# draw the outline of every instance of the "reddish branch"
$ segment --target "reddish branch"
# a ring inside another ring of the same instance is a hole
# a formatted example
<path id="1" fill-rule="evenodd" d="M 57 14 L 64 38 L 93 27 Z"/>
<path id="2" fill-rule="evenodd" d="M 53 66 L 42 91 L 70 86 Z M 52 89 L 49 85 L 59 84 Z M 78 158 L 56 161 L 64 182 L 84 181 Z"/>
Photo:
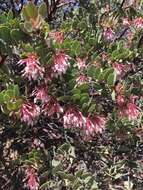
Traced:
<path id="1" fill-rule="evenodd" d="M 47 7 L 47 11 L 48 15 L 47 14 L 48 20 L 48 21 L 52 21 L 53 18 L 57 10 L 58 6 L 60 2 L 60 0 L 54 1 L 56 0 L 51 1 L 53 2 L 51 6 L 49 4 L 48 0 L 44 0 L 45 4 L 46 2 Z"/>
<path id="2" fill-rule="evenodd" d="M 0 54 L 0 65 L 4 64 L 5 61 L 7 57 L 7 55 L 4 56 Z"/>

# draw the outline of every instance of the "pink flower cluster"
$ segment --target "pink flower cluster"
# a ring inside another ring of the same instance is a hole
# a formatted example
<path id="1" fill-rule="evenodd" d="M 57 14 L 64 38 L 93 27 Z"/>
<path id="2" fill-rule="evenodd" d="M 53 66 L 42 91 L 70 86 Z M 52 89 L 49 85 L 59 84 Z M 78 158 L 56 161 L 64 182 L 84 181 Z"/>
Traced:
<path id="1" fill-rule="evenodd" d="M 49 96 L 49 97 L 48 101 L 44 104 L 43 109 L 43 113 L 49 117 L 53 116 L 55 114 L 62 113 L 63 111 L 63 109 L 58 102 L 55 97 Z"/>
<path id="2" fill-rule="evenodd" d="M 22 104 L 20 111 L 20 117 L 21 121 L 27 123 L 29 125 L 34 125 L 37 121 L 41 113 L 48 116 L 49 117 L 53 116 L 55 114 L 62 113 L 63 111 L 62 107 L 60 105 L 56 99 L 57 98 L 51 97 L 53 96 L 48 95 L 46 88 L 42 87 L 35 89 L 32 95 L 35 96 L 34 101 L 41 100 L 42 104 L 41 108 L 32 102 L 26 102 Z"/>
<path id="3" fill-rule="evenodd" d="M 105 28 L 103 34 L 104 37 L 108 40 L 113 40 L 114 36 L 114 31 L 110 28 Z"/>
<path id="4" fill-rule="evenodd" d="M 74 108 L 70 107 L 65 113 L 63 117 L 63 120 L 64 128 L 82 128 L 84 124 L 85 120 L 85 118 L 80 111 L 79 111 Z"/>
<path id="5" fill-rule="evenodd" d="M 86 59 L 82 59 L 78 57 L 76 58 L 77 62 L 77 66 L 79 71 L 79 75 L 76 79 L 76 83 L 75 87 L 76 87 L 88 82 L 89 81 L 89 77 L 87 77 L 84 73 L 84 71 L 87 67 L 86 63 Z"/>
<path id="6" fill-rule="evenodd" d="M 138 29 L 139 29 L 143 28 L 143 18 L 141 17 L 139 17 L 133 20 L 133 22 L 134 26 Z"/>
<path id="7" fill-rule="evenodd" d="M 79 86 L 88 82 L 89 81 L 89 77 L 85 76 L 84 74 L 80 74 L 76 80 L 76 86 L 74 87 Z"/>
<path id="8" fill-rule="evenodd" d="M 34 125 L 37 120 L 38 119 L 40 114 L 40 110 L 39 106 L 36 105 L 32 102 L 26 102 L 24 103 L 23 103 L 20 109 L 20 117 L 21 121 L 27 123 L 29 125 Z"/>
<path id="9" fill-rule="evenodd" d="M 49 36 L 53 38 L 57 43 L 62 44 L 64 40 L 64 36 L 63 32 L 56 31 L 54 32 L 49 32 Z"/>
<path id="10" fill-rule="evenodd" d="M 77 108 L 70 107 L 65 113 L 63 117 L 63 123 L 65 128 L 79 128 L 83 131 L 85 139 L 89 139 L 97 133 L 101 133 L 105 128 L 106 121 L 105 117 L 101 116 L 95 115 L 92 117 L 84 117 L 81 112 L 76 109 Z"/>
<path id="11" fill-rule="evenodd" d="M 67 70 L 70 65 L 69 61 L 70 57 L 63 52 L 57 52 L 54 56 L 53 65 L 52 69 L 56 76 L 63 74 L 65 74 Z"/>
<path id="12" fill-rule="evenodd" d="M 37 80 L 39 78 L 43 78 L 44 72 L 44 68 L 40 66 L 40 64 L 38 58 L 35 54 L 29 54 L 28 57 L 19 61 L 18 64 L 23 65 L 24 63 L 25 67 L 22 72 L 22 76 L 29 79 L 30 80 Z"/>
<path id="13" fill-rule="evenodd" d="M 132 120 L 136 120 L 140 114 L 139 108 L 136 106 L 135 102 L 135 98 L 131 96 L 129 101 L 126 103 L 125 97 L 122 95 L 118 95 L 116 100 L 118 107 L 118 113 L 120 117 L 127 117 L 130 121 Z"/>
<path id="14" fill-rule="evenodd" d="M 26 173 L 27 185 L 30 190 L 38 190 L 39 186 L 38 179 L 36 172 L 34 168 L 29 167 L 26 171 Z"/>
<path id="15" fill-rule="evenodd" d="M 46 87 L 44 86 L 42 86 L 37 88 L 32 92 L 32 96 L 35 96 L 34 100 L 36 103 L 38 99 L 39 100 L 43 103 L 46 103 L 48 100 L 49 96 L 48 95 L 48 91 Z"/>
<path id="16" fill-rule="evenodd" d="M 86 136 L 89 137 L 94 135 L 94 133 L 102 133 L 105 128 L 106 122 L 106 121 L 105 117 L 101 116 L 93 115 L 95 116 L 86 118 L 86 129 L 85 127 Z"/>
<path id="17" fill-rule="evenodd" d="M 133 20 L 132 21 L 127 18 L 124 18 L 123 21 L 123 25 L 126 26 L 133 26 L 138 29 L 139 29 L 143 28 L 143 18 L 142 17 L 138 17 Z"/>
<path id="18" fill-rule="evenodd" d="M 77 59 L 77 65 L 79 70 L 82 70 L 86 68 L 87 67 L 86 64 L 86 59 L 84 59 L 82 60 L 81 58 L 77 57 L 76 61 Z"/>

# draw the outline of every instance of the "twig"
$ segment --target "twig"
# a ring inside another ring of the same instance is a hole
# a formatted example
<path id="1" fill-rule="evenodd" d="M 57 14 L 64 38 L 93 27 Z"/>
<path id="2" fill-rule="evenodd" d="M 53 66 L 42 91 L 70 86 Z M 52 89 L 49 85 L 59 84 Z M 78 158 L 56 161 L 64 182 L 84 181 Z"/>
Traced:
<path id="1" fill-rule="evenodd" d="M 15 1 L 11 0 L 10 1 L 12 7 L 12 11 L 15 18 L 16 16 L 16 14 L 14 2 Z"/>
<path id="2" fill-rule="evenodd" d="M 53 17 L 53 16 L 57 10 L 58 6 L 58 5 L 60 2 L 60 0 L 55 1 L 57 2 L 54 1 L 53 7 L 48 16 L 48 20 L 51 21 L 52 21 Z"/>

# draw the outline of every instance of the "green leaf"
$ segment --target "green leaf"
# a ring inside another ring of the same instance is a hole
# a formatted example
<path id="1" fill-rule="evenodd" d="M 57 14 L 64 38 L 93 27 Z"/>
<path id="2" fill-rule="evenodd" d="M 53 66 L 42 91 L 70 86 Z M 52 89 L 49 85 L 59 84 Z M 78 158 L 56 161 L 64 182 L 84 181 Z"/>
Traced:
<path id="1" fill-rule="evenodd" d="M 115 101 L 116 97 L 115 99 L 116 95 L 115 91 L 114 89 L 111 95 L 113 101 Z"/>
<path id="2" fill-rule="evenodd" d="M 16 99 L 15 108 L 17 110 L 19 110 L 23 102 L 23 100 L 22 99 L 18 99 L 17 101 Z"/>
<path id="3" fill-rule="evenodd" d="M 115 73 L 111 73 L 108 77 L 107 79 L 107 83 L 109 86 L 113 86 L 116 80 L 116 72 L 113 72 Z"/>
<path id="4" fill-rule="evenodd" d="M 48 17 L 47 16 L 47 7 L 46 3 L 42 3 L 39 8 L 38 11 L 39 14 L 44 18 Z"/>
<path id="5" fill-rule="evenodd" d="M 57 167 L 61 162 L 61 161 L 53 159 L 52 161 L 52 165 L 53 167 Z"/>
<path id="6" fill-rule="evenodd" d="M 88 66 L 87 73 L 88 76 L 93 78 L 95 74 L 95 70 L 96 72 L 95 68 L 96 69 L 94 65 L 91 65 L 89 68 Z"/>
<path id="7" fill-rule="evenodd" d="M 16 42 L 20 41 L 21 39 L 23 41 L 24 40 L 26 36 L 23 32 L 18 29 L 12 29 L 10 33 L 12 39 Z"/>
<path id="8" fill-rule="evenodd" d="M 9 102 L 11 99 L 11 98 L 8 94 L 4 94 L 3 98 L 5 103 Z"/>
<path id="9" fill-rule="evenodd" d="M 91 190 L 99 190 L 97 183 L 97 182 L 94 181 L 91 187 Z"/>
<path id="10" fill-rule="evenodd" d="M 37 7 L 33 4 L 35 3 L 30 2 L 23 8 L 22 13 L 22 15 L 25 20 L 29 21 L 30 18 L 36 19 L 37 16 L 38 18 L 38 12 Z"/>
<path id="11" fill-rule="evenodd" d="M 84 179 L 84 183 L 87 184 L 92 180 L 92 176 L 89 176 Z"/>
<path id="12" fill-rule="evenodd" d="M 72 100 L 75 101 L 79 100 L 81 98 L 80 94 L 75 94 L 72 96 Z"/>
<path id="13" fill-rule="evenodd" d="M 103 75 L 103 77 L 106 81 L 107 79 L 111 72 L 112 74 L 114 71 L 114 69 L 112 68 L 108 68 L 104 70 Z"/>
<path id="14" fill-rule="evenodd" d="M 101 69 L 100 68 L 96 68 L 94 71 L 94 79 L 98 79 L 100 74 L 101 74 Z"/>
<path id="15" fill-rule="evenodd" d="M 16 104 L 13 102 L 8 102 L 7 104 L 7 108 L 9 111 L 13 111 L 16 110 Z"/>
<path id="16" fill-rule="evenodd" d="M 4 101 L 4 92 L 1 92 L 0 95 L 0 103 L 3 103 Z"/>
<path id="17" fill-rule="evenodd" d="M 62 169 L 63 171 L 63 167 L 61 163 L 52 169 L 52 173 L 53 175 L 58 173 L 57 172 L 61 171 Z"/>
<path id="18" fill-rule="evenodd" d="M 80 99 L 80 103 L 83 104 L 89 101 L 89 94 L 87 93 L 82 93 Z"/>
<path id="19" fill-rule="evenodd" d="M 75 175 L 77 177 L 81 177 L 83 173 L 83 170 L 78 170 Z"/>
<path id="20" fill-rule="evenodd" d="M 13 19 L 13 13 L 11 9 L 10 9 L 8 13 L 7 14 L 7 20 L 10 21 L 8 20 Z"/>
<path id="21" fill-rule="evenodd" d="M 10 98 L 15 97 L 15 93 L 13 89 L 9 90 L 6 90 L 5 94 L 6 92 L 6 96 L 7 94 Z"/>
<path id="22" fill-rule="evenodd" d="M 1 39 L 5 42 L 10 43 L 11 41 L 10 30 L 11 29 L 5 26 L 0 26 L 0 39 Z"/>
<path id="23" fill-rule="evenodd" d="M 61 145 L 59 149 L 68 153 L 69 149 L 70 151 L 71 144 L 67 143 L 63 143 L 65 144 Z"/>
<path id="24" fill-rule="evenodd" d="M 82 108 L 82 110 L 87 110 L 89 106 L 88 103 L 83 103 Z"/>
<path id="25" fill-rule="evenodd" d="M 13 90 L 14 90 L 14 94 L 15 96 L 19 96 L 20 94 L 19 90 L 19 86 L 18 85 L 14 85 Z"/>
<path id="26" fill-rule="evenodd" d="M 27 21 L 27 22 L 24 23 L 24 29 L 29 33 L 31 33 L 33 30 L 31 23 Z"/>
<path id="27" fill-rule="evenodd" d="M 79 90 L 82 92 L 87 92 L 89 88 L 88 84 L 83 84 L 79 86 Z"/>
<path id="28" fill-rule="evenodd" d="M 90 113 L 94 112 L 96 108 L 96 104 L 93 104 L 89 107 L 88 112 Z"/>

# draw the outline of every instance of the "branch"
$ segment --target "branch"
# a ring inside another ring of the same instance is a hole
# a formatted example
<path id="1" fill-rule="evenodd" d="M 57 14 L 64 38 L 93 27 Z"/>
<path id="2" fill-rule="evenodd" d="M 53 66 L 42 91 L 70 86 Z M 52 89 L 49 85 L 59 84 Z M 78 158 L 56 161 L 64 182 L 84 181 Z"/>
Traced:
<path id="1" fill-rule="evenodd" d="M 121 10 L 126 0 L 123 0 L 120 6 L 120 8 Z"/>
<path id="2" fill-rule="evenodd" d="M 15 18 L 16 14 L 14 2 L 15 1 L 11 0 L 10 1 L 12 7 L 12 11 Z"/>
<path id="3" fill-rule="evenodd" d="M 52 21 L 53 17 L 53 16 L 57 10 L 58 6 L 58 5 L 60 2 L 60 0 L 55 1 L 57 2 L 54 1 L 52 10 L 49 12 L 48 19 L 50 21 Z"/>
<path id="4" fill-rule="evenodd" d="M 5 61 L 7 57 L 7 55 L 3 56 L 0 54 L 0 65 L 4 64 Z"/>

